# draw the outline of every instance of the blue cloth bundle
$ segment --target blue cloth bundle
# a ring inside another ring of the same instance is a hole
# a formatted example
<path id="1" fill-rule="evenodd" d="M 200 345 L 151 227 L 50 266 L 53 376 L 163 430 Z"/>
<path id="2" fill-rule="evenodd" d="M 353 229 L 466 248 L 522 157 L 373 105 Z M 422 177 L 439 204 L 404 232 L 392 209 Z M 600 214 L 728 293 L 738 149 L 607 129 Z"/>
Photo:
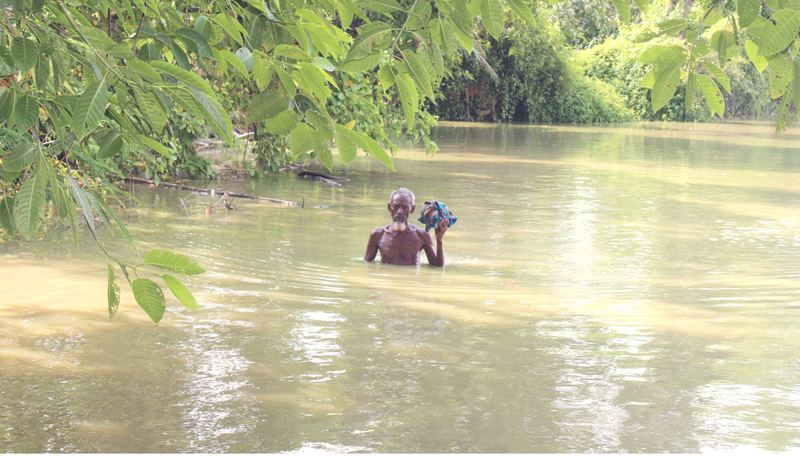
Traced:
<path id="1" fill-rule="evenodd" d="M 420 215 L 419 222 L 425 224 L 426 231 L 428 231 L 432 228 L 435 228 L 441 217 L 446 217 L 449 221 L 450 226 L 454 225 L 458 219 L 449 211 L 444 203 L 437 201 L 425 201 Z"/>

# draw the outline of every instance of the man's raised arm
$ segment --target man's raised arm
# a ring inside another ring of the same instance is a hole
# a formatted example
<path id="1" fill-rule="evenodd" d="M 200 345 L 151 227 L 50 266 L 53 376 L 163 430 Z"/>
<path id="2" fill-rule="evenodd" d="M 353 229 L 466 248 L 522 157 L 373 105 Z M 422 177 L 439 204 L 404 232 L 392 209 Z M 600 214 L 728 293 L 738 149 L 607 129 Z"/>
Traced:
<path id="1" fill-rule="evenodd" d="M 443 241 L 443 237 L 446 231 L 449 226 L 449 222 L 446 218 L 442 218 L 437 224 L 435 231 L 437 244 L 435 253 L 433 247 L 433 238 L 429 232 L 423 232 L 424 240 L 423 248 L 426 254 L 429 264 L 440 267 L 444 266 Z"/>

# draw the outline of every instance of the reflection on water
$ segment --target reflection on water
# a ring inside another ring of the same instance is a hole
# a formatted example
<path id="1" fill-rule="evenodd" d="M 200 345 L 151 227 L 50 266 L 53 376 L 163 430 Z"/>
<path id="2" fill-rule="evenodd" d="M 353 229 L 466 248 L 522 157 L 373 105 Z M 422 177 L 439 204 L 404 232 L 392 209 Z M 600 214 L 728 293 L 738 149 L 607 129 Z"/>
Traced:
<path id="1" fill-rule="evenodd" d="M 123 305 L 112 323 L 106 322 L 103 258 L 89 240 L 73 250 L 58 230 L 46 234 L 46 242 L 24 247 L 17 240 L 0 244 L 0 452 L 98 451 L 109 452 L 694 452 L 727 449 L 780 451 L 800 447 L 800 185 L 800 161 L 793 132 L 776 138 L 765 125 L 652 124 L 595 128 L 448 124 L 438 129 L 440 151 L 434 159 L 415 149 L 396 157 L 397 173 L 365 158 L 332 172 L 352 179 L 339 188 L 285 174 L 262 180 L 229 180 L 217 187 L 295 201 L 306 199 L 306 210 L 236 200 L 237 211 L 205 214 L 212 197 L 138 187 L 135 195 L 149 204 L 123 213 L 142 250 L 160 246 L 190 253 L 209 272 L 186 279 L 202 309 L 189 311 L 169 297 L 169 310 L 160 325 L 150 324 L 123 286 Z M 361 262 L 370 229 L 387 223 L 386 199 L 400 185 L 416 191 L 418 201 L 442 199 L 460 218 L 445 237 L 446 268 L 402 267 Z M 124 251 L 124 241 L 104 233 L 104 241 Z"/>

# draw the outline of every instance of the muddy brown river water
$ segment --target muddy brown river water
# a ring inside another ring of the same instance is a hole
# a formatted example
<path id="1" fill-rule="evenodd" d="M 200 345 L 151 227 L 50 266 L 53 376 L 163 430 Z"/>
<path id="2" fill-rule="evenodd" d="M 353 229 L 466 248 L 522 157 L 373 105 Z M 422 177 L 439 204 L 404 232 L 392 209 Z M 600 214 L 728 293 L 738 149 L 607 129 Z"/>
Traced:
<path id="1" fill-rule="evenodd" d="M 236 199 L 234 211 L 204 212 L 218 197 L 137 186 L 134 193 L 144 204 L 122 213 L 141 250 L 165 248 L 192 255 L 208 272 L 185 279 L 202 309 L 186 310 L 169 293 L 166 317 L 155 326 L 137 306 L 126 284 L 118 316 L 107 321 L 105 257 L 86 235 L 76 250 L 68 235 L 55 229 L 31 246 L 13 240 L 0 243 L 0 452 L 580 452 L 699 452 L 725 449 L 783 451 L 800 447 L 800 140 L 796 129 L 776 138 L 769 124 L 655 124 L 598 127 L 443 124 L 436 133 L 441 150 L 434 158 L 411 148 L 395 157 L 396 173 L 365 157 L 332 172 L 350 179 L 340 187 L 284 175 L 217 182 L 216 188 L 306 203 L 306 210 Z M 386 201 L 399 185 L 415 191 L 419 209 L 426 198 L 445 201 L 459 220 L 445 235 L 446 268 L 401 267 L 362 262 L 369 230 L 389 222 Z M 123 238 L 102 232 L 103 243 L 135 260 Z"/>

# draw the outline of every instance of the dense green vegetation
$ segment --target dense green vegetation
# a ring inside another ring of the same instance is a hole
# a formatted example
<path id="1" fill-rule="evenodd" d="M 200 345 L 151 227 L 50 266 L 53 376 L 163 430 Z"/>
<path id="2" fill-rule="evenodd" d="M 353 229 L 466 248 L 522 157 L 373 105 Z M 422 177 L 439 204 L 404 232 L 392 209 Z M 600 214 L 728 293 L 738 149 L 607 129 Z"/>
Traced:
<path id="1" fill-rule="evenodd" d="M 519 121 L 538 123 L 572 123 L 615 122 L 633 120 L 634 116 L 623 104 L 621 96 L 606 83 L 598 79 L 586 77 L 575 61 L 576 53 L 564 43 L 564 39 L 557 27 L 539 12 L 535 12 L 533 24 L 509 18 L 504 32 L 498 40 L 485 33 L 479 34 L 472 54 L 461 53 L 452 68 L 453 77 L 445 80 L 441 89 L 443 102 L 430 108 L 443 119 L 462 120 Z"/>
<path id="2" fill-rule="evenodd" d="M 534 11 L 534 23 L 528 24 L 508 16 L 503 35 L 496 39 L 485 33 L 478 33 L 473 54 L 461 53 L 450 68 L 452 77 L 443 80 L 442 97 L 450 102 L 428 107 L 443 120 L 513 121 L 541 123 L 588 123 L 639 120 L 682 121 L 711 121 L 715 115 L 707 103 L 686 104 L 686 81 L 682 81 L 675 95 L 659 110 L 653 110 L 649 88 L 641 85 L 652 64 L 641 61 L 642 53 L 654 46 L 679 45 L 686 40 L 668 33 L 646 42 L 639 42 L 638 37 L 649 28 L 656 28 L 670 9 L 671 1 L 656 2 L 643 12 L 634 6 L 632 13 L 638 16 L 635 24 L 625 28 L 615 10 L 604 2 L 571 0 Z M 775 112 L 778 103 L 771 101 L 768 75 L 760 72 L 748 58 L 736 55 L 721 70 L 730 83 L 730 92 L 724 91 L 725 109 L 724 116 L 728 118 L 760 118 Z M 714 76 L 701 67 L 699 75 Z M 680 13 L 680 9 L 671 8 L 674 14 Z"/>
<path id="3" fill-rule="evenodd" d="M 254 176 L 276 171 L 282 163 L 316 160 L 330 170 L 334 162 L 333 145 L 344 165 L 355 159 L 358 150 L 392 168 L 396 141 L 403 135 L 423 142 L 430 153 L 437 149 L 428 137 L 436 113 L 444 118 L 542 122 L 609 122 L 638 119 L 701 120 L 726 114 L 745 115 L 766 111 L 765 91 L 776 101 L 778 133 L 790 126 L 800 104 L 799 46 L 800 0 L 611 1 L 614 7 L 591 8 L 595 3 L 521 0 L 0 0 L 0 226 L 3 236 L 34 240 L 45 226 L 57 224 L 90 231 L 101 248 L 95 218 L 122 233 L 138 256 L 136 245 L 109 202 L 122 206 L 132 197 L 115 185 L 131 172 L 158 180 L 178 175 L 214 177 L 210 163 L 196 153 L 193 140 L 211 135 L 233 146 L 239 133 L 253 132 Z M 112 318 L 119 304 L 118 273 L 131 285 L 137 301 L 154 321 L 160 320 L 165 308 L 161 286 L 141 274 L 150 269 L 186 307 L 196 307 L 193 297 L 177 278 L 162 271 L 190 274 L 203 272 L 188 256 L 163 250 L 149 251 L 140 264 L 125 263 L 118 254 L 107 251 L 109 314 Z"/>

